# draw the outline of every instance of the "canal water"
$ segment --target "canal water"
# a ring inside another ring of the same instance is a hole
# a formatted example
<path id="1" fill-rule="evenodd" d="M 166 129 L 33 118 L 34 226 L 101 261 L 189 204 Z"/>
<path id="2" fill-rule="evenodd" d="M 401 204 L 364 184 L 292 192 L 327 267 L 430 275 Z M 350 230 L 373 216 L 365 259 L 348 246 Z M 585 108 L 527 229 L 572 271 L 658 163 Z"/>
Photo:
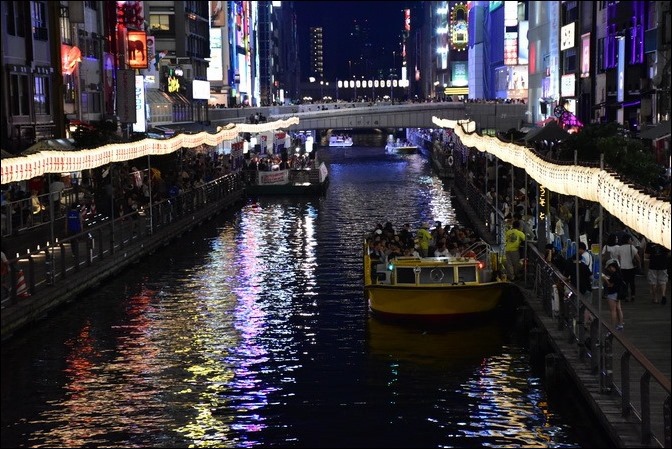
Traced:
<path id="1" fill-rule="evenodd" d="M 260 198 L 207 223 L 93 291 L 81 297 L 2 345 L 2 447 L 595 447 L 609 445 L 568 385 L 560 391 L 548 391 L 508 313 L 459 325 L 428 326 L 383 322 L 370 316 L 362 292 L 362 235 L 377 223 L 390 221 L 397 226 L 409 221 L 415 229 L 424 220 L 461 223 L 453 200 L 422 155 L 386 156 L 382 147 L 320 148 L 320 156 L 329 166 L 331 181 L 325 197 Z"/>

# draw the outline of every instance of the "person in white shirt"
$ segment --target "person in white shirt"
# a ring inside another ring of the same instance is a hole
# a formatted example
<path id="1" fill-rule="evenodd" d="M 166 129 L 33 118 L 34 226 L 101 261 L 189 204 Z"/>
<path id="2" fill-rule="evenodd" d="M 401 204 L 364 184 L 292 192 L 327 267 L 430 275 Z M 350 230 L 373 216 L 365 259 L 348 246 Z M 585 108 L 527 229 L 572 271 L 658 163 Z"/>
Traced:
<path id="1" fill-rule="evenodd" d="M 54 208 L 54 212 L 60 216 L 61 210 L 61 194 L 65 187 L 65 184 L 61 180 L 60 176 L 57 176 L 49 185 L 50 198 Z"/>
<path id="2" fill-rule="evenodd" d="M 617 254 L 623 279 L 629 288 L 629 297 L 625 301 L 634 301 L 636 292 L 635 279 L 636 266 L 639 266 L 640 262 L 640 257 L 637 248 L 632 243 L 632 237 L 628 234 L 623 234 L 620 244 L 621 243 L 616 252 Z"/>
<path id="3" fill-rule="evenodd" d="M 579 242 L 578 247 L 579 258 L 580 262 L 586 264 L 592 273 L 593 268 L 593 264 L 592 255 L 587 249 L 587 245 L 583 242 Z"/>
<path id="4" fill-rule="evenodd" d="M 434 256 L 437 257 L 448 257 L 452 255 L 446 246 L 446 241 L 445 239 L 441 239 L 437 242 L 437 246 L 434 252 Z"/>
<path id="5" fill-rule="evenodd" d="M 610 234 L 607 239 L 606 243 L 603 247 L 601 253 L 601 259 L 604 265 L 608 259 L 618 259 L 618 255 L 617 251 L 619 247 L 616 234 Z"/>

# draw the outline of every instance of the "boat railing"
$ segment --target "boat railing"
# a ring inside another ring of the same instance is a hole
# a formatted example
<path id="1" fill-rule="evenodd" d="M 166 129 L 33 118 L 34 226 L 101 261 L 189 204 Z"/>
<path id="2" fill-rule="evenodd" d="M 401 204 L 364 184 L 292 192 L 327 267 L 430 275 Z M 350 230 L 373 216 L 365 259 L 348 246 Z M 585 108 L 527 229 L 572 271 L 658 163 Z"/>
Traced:
<path id="1" fill-rule="evenodd" d="M 480 260 L 485 258 L 492 250 L 490 245 L 486 242 L 482 240 L 479 240 L 474 242 L 465 249 L 461 254 L 461 256 L 465 256 L 471 253 L 475 254 L 475 258 Z"/>

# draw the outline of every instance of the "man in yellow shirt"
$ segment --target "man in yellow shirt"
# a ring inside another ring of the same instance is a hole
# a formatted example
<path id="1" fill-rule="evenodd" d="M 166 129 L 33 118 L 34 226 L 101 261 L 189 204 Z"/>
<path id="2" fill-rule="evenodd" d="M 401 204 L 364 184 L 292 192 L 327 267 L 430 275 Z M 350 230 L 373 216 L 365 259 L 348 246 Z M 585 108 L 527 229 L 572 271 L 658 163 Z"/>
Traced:
<path id="1" fill-rule="evenodd" d="M 508 280 L 513 281 L 520 270 L 520 254 L 519 252 L 520 246 L 525 240 L 525 234 L 520 230 L 521 224 L 519 220 L 514 220 L 512 224 L 512 228 L 506 231 L 505 236 L 505 253 L 506 251 L 505 267 L 507 272 Z"/>
<path id="2" fill-rule="evenodd" d="M 428 252 L 430 243 L 432 239 L 432 235 L 429 231 L 429 223 L 424 222 L 421 228 L 417 231 L 416 236 L 418 243 L 419 248 L 418 249 L 422 257 L 428 257 Z"/>

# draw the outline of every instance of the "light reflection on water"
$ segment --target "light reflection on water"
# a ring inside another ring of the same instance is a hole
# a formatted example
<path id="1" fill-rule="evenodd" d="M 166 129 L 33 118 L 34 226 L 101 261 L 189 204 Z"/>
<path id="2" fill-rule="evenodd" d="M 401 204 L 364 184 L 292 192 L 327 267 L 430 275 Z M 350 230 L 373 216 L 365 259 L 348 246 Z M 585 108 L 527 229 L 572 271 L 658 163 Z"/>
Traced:
<path id="1" fill-rule="evenodd" d="M 3 446 L 208 447 L 429 447 L 468 446 L 517 447 L 579 446 L 573 431 L 550 407 L 539 379 L 532 372 L 526 351 L 511 341 L 508 327 L 499 322 L 485 322 L 459 328 L 429 328 L 381 322 L 369 317 L 362 292 L 361 257 L 362 234 L 377 222 L 410 223 L 416 228 L 424 220 L 457 221 L 450 197 L 421 156 L 387 157 L 381 150 L 348 148 L 324 150 L 332 179 L 326 198 L 260 199 L 193 232 L 51 318 L 2 347 L 2 442 Z"/>

